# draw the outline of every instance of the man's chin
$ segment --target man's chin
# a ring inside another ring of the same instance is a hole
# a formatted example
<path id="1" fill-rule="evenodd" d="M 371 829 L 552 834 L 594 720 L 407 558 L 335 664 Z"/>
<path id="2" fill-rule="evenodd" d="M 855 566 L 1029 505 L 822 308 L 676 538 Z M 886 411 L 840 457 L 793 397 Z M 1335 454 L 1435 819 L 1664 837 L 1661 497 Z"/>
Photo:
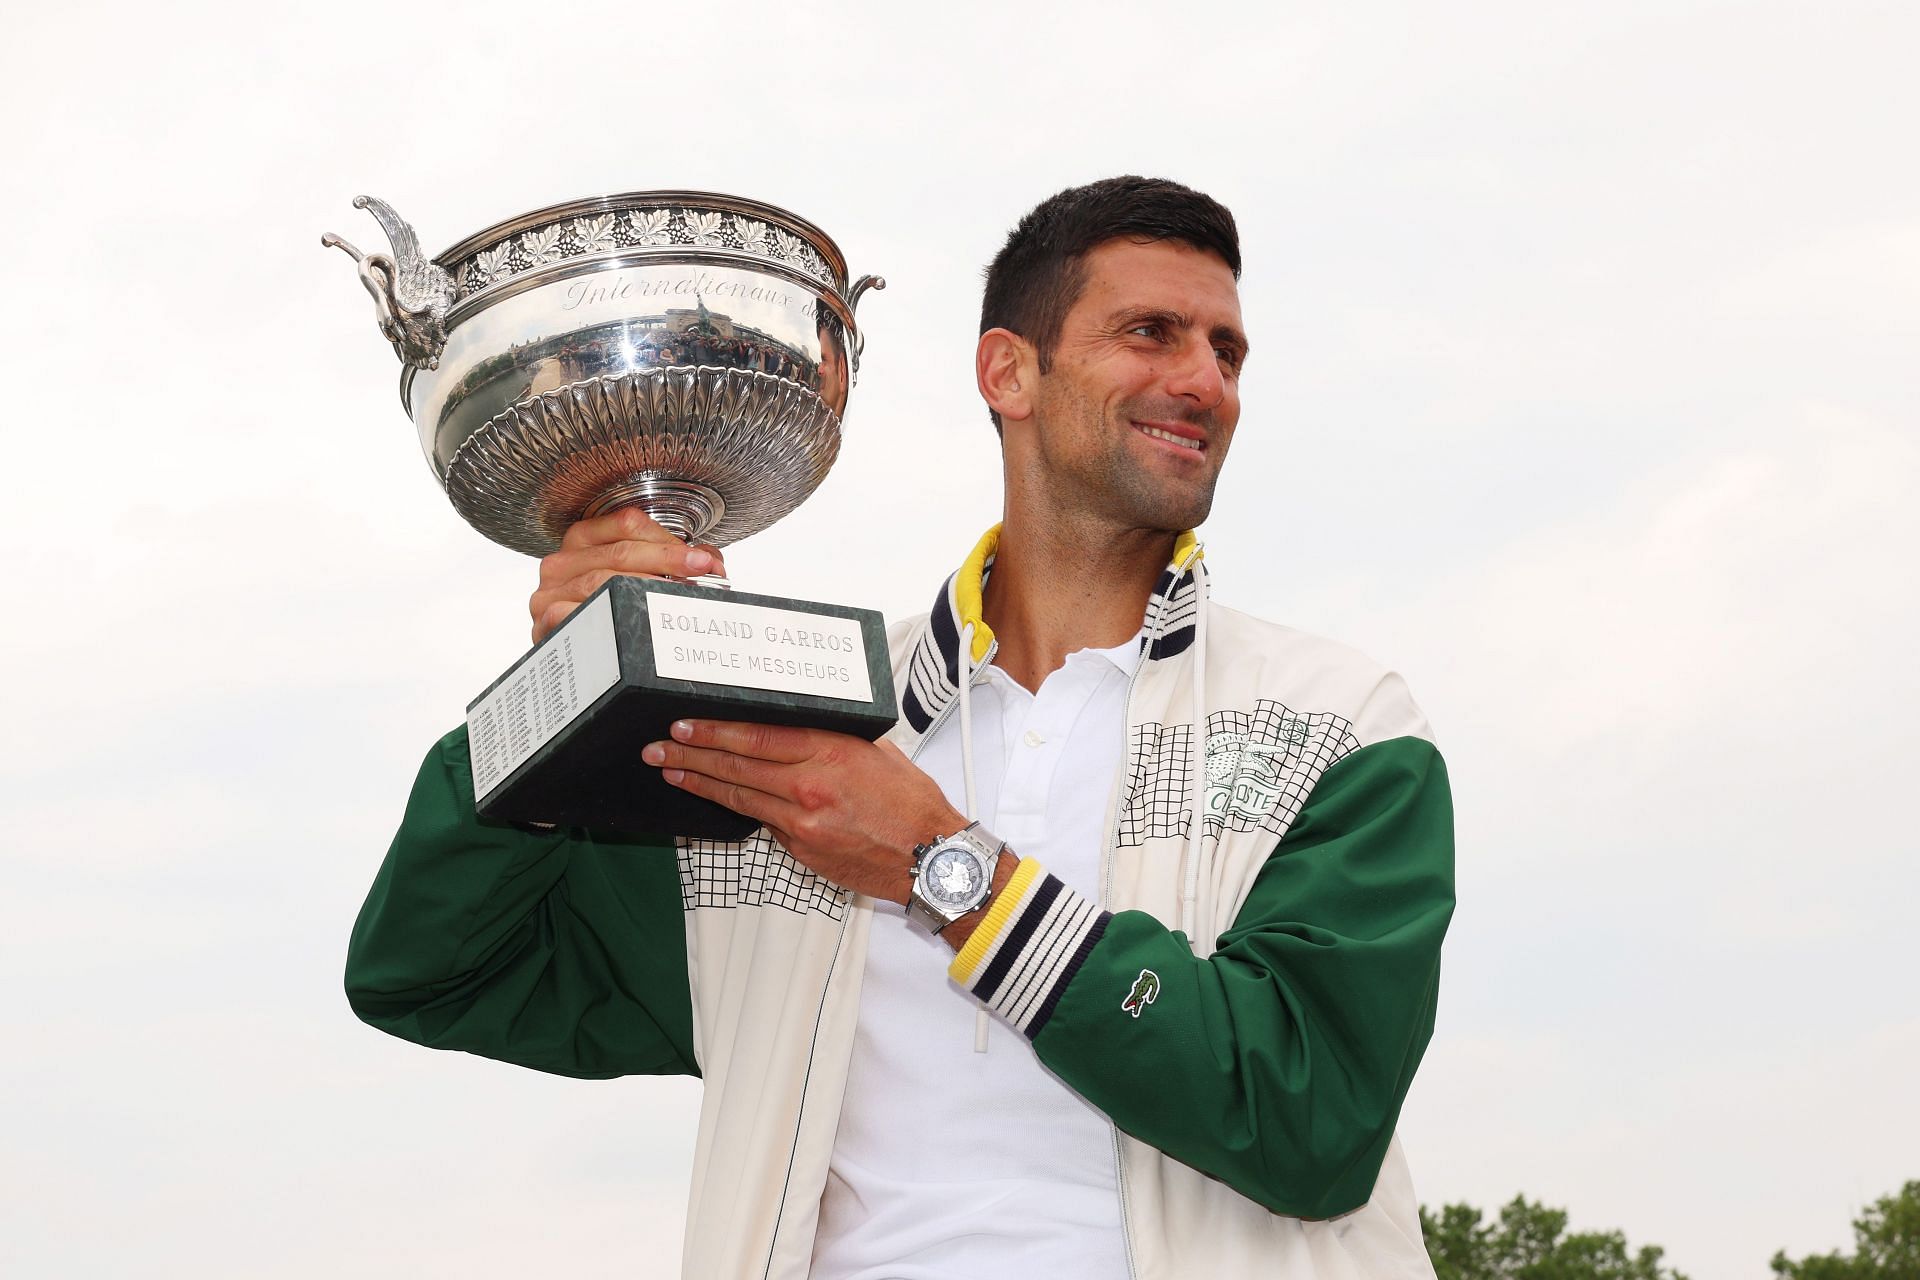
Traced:
<path id="1" fill-rule="evenodd" d="M 1213 500 L 1213 489 L 1210 484 L 1204 492 L 1187 495 L 1177 498 L 1164 494 L 1157 526 L 1177 534 L 1198 527 L 1209 517 Z"/>
<path id="2" fill-rule="evenodd" d="M 1073 486 L 1071 493 L 1055 489 L 1055 502 L 1096 514 L 1111 527 L 1178 535 L 1196 527 L 1207 519 L 1214 501 L 1214 486 L 1210 480 L 1203 485 L 1190 481 L 1184 485 L 1167 476 L 1148 474 L 1145 469 L 1114 467 Z"/>
<path id="3" fill-rule="evenodd" d="M 1203 503 L 1183 505 L 1139 512 L 1140 526 L 1175 536 L 1198 527 L 1205 521 L 1210 513 L 1211 500 Z"/>

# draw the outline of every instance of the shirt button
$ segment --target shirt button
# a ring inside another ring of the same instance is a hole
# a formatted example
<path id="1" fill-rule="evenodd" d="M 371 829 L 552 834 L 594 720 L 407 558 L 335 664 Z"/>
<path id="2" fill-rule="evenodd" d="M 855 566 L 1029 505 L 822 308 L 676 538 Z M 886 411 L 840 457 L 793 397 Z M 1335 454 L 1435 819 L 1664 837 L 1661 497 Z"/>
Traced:
<path id="1" fill-rule="evenodd" d="M 1028 747 L 1037 748 L 1045 744 L 1045 739 L 1036 732 L 1032 730 L 1027 730 L 1024 735 L 1024 741 Z"/>

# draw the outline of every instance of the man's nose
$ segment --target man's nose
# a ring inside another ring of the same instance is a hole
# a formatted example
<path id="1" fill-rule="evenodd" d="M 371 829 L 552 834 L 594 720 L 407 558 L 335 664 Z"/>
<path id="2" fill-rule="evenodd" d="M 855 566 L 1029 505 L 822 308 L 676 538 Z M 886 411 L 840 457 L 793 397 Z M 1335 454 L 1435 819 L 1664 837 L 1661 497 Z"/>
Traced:
<path id="1" fill-rule="evenodd" d="M 1184 344 L 1176 358 L 1166 386 L 1169 393 L 1190 400 L 1200 409 L 1210 411 L 1219 407 L 1226 396 L 1226 380 L 1212 346 L 1205 342 Z"/>

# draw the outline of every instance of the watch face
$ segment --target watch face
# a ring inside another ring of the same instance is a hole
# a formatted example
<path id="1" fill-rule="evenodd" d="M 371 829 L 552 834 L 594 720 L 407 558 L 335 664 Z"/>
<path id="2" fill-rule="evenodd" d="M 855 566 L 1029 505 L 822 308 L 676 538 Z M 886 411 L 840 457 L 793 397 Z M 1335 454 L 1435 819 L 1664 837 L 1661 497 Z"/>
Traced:
<path id="1" fill-rule="evenodd" d="M 948 846 L 937 849 L 928 858 L 921 879 L 921 896 L 934 906 L 949 912 L 976 905 L 985 885 L 985 873 L 978 856 L 970 849 Z"/>

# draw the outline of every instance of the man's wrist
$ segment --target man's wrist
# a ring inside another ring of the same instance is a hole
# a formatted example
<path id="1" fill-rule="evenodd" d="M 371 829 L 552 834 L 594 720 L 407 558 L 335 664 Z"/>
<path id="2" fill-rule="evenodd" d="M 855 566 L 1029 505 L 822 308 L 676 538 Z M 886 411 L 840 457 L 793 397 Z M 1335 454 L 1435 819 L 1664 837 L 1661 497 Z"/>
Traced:
<path id="1" fill-rule="evenodd" d="M 986 916 L 998 896 L 1005 888 L 1019 865 L 1019 858 L 1004 846 L 998 854 L 988 896 L 979 907 L 956 920 L 941 930 L 938 936 L 957 953 L 963 947 Z"/>

